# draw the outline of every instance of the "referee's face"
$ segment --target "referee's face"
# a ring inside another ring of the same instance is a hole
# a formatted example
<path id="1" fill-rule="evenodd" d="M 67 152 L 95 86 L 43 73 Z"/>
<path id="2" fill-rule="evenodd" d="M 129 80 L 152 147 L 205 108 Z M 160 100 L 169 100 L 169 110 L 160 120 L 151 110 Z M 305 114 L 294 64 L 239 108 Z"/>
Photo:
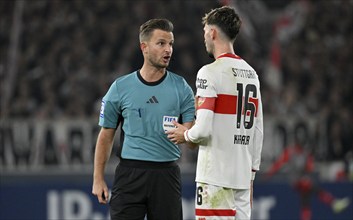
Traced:
<path id="1" fill-rule="evenodd" d="M 158 68 L 166 68 L 169 64 L 172 54 L 173 51 L 174 37 L 172 32 L 168 32 L 161 30 L 158 29 L 154 30 L 149 40 L 143 43 L 146 45 L 143 48 L 143 53 L 145 58 L 145 62 L 147 62 L 151 65 Z"/>

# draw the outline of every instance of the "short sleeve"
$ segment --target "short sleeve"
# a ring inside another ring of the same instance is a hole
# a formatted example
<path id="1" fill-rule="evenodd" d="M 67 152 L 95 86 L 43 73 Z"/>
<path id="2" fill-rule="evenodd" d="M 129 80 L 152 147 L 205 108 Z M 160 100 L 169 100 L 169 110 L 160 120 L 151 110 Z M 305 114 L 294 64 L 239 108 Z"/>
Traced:
<path id="1" fill-rule="evenodd" d="M 111 86 L 106 94 L 103 98 L 102 100 L 99 118 L 99 125 L 103 127 L 110 128 L 115 128 L 118 126 L 119 116 L 121 115 L 120 108 L 119 92 L 118 91 L 116 81 L 111 85 Z"/>
<path id="2" fill-rule="evenodd" d="M 199 71 L 197 75 L 196 83 L 197 93 L 196 91 L 196 96 L 205 97 L 217 97 L 217 93 L 214 80 L 211 74 L 212 74 L 208 67 L 207 66 L 203 66 Z"/>

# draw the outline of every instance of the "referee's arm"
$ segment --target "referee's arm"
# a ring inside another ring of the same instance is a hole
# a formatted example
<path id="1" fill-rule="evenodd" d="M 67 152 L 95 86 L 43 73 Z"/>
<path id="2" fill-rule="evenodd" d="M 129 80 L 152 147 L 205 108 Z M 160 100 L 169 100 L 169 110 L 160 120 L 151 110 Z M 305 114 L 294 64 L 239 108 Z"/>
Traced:
<path id="1" fill-rule="evenodd" d="M 107 204 L 109 198 L 108 188 L 106 183 L 104 179 L 104 173 L 106 164 L 110 157 L 114 140 L 116 129 L 110 128 L 106 128 L 102 127 L 99 133 L 97 140 L 95 151 L 94 164 L 93 183 L 92 192 L 98 199 L 99 203 Z"/>

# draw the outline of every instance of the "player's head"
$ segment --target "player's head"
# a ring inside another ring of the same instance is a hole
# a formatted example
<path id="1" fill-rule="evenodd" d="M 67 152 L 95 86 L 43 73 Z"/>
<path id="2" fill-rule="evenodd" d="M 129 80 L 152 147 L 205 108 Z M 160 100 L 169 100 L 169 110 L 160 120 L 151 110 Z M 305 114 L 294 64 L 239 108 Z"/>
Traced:
<path id="1" fill-rule="evenodd" d="M 140 46 L 146 62 L 154 67 L 161 68 L 165 68 L 168 66 L 172 53 L 173 49 L 172 47 L 174 42 L 173 29 L 173 24 L 169 20 L 165 19 L 151 19 L 146 22 L 140 26 L 140 34 L 139 32 Z"/>
<path id="2" fill-rule="evenodd" d="M 239 32 L 241 25 L 241 21 L 239 15 L 235 12 L 234 8 L 228 6 L 224 6 L 219 8 L 213 9 L 202 18 L 202 22 L 204 26 L 204 30 L 205 32 L 204 37 L 205 39 L 206 49 L 209 54 L 213 56 L 214 48 L 212 41 L 215 37 L 218 37 L 220 40 L 234 42 Z M 214 32 L 216 28 L 218 34 L 217 36 Z"/>

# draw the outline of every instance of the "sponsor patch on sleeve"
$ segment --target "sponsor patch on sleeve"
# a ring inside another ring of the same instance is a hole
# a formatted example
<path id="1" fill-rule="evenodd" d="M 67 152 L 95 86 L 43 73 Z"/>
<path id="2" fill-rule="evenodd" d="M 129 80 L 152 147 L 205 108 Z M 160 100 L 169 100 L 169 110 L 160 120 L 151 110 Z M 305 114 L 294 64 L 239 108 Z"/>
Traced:
<path id="1" fill-rule="evenodd" d="M 196 83 L 197 90 L 198 89 L 207 89 L 208 85 L 207 83 L 207 79 L 197 78 Z"/>

